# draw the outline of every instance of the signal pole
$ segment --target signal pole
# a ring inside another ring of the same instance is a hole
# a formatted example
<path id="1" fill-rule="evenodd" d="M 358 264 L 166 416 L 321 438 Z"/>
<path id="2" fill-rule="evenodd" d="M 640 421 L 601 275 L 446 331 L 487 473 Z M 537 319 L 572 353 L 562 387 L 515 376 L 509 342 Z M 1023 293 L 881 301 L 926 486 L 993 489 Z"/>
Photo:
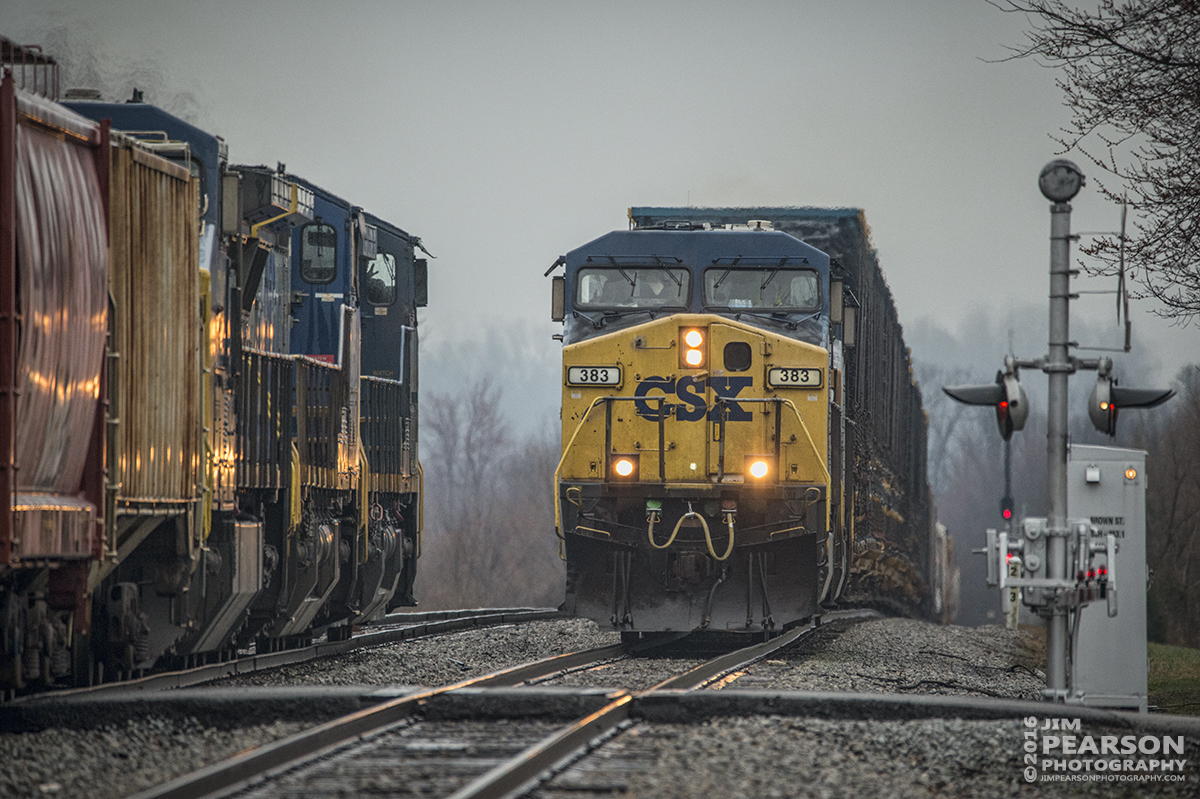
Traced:
<path id="1" fill-rule="evenodd" d="M 1047 164 L 1039 177 L 1040 190 L 1051 202 L 1049 336 L 1049 355 L 1042 367 L 1049 379 L 1048 409 L 1047 461 L 1049 504 L 1048 520 L 1047 577 L 1053 581 L 1066 578 L 1067 494 L 1068 380 L 1075 367 L 1069 355 L 1070 247 L 1070 218 L 1072 207 L 1069 202 L 1083 185 L 1083 176 L 1073 163 L 1060 159 Z M 1067 609 L 1059 604 L 1054 604 L 1047 625 L 1047 699 L 1062 701 L 1067 690 Z"/>

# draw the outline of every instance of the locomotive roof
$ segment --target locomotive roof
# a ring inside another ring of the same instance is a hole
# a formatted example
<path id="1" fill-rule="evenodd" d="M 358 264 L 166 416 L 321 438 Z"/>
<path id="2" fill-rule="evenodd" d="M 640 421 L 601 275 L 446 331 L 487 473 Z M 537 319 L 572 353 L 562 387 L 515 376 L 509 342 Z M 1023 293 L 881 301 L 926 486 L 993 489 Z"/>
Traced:
<path id="1" fill-rule="evenodd" d="M 731 259 L 756 259 L 782 257 L 803 258 L 817 271 L 828 272 L 830 258 L 821 251 L 786 233 L 767 230 L 651 230 L 642 229 L 608 233 L 568 253 L 566 257 L 567 269 L 573 269 L 588 264 L 603 264 L 609 256 L 632 258 L 676 258 L 693 267 L 706 267 L 719 259 L 726 263 Z"/>
<path id="2" fill-rule="evenodd" d="M 94 120 L 111 119 L 113 129 L 124 131 L 162 131 L 172 140 L 189 142 L 194 153 L 215 169 L 217 165 L 219 145 L 217 136 L 193 125 L 150 103 L 110 103 L 81 100 L 65 100 L 61 104 Z"/>
<path id="3" fill-rule="evenodd" d="M 708 222 L 715 224 L 744 224 L 753 219 L 771 220 L 776 219 L 837 219 L 860 216 L 863 209 L 851 207 L 779 206 L 697 207 L 647 207 L 630 207 L 628 213 L 630 220 L 643 226 L 669 220 L 688 220 Z"/>

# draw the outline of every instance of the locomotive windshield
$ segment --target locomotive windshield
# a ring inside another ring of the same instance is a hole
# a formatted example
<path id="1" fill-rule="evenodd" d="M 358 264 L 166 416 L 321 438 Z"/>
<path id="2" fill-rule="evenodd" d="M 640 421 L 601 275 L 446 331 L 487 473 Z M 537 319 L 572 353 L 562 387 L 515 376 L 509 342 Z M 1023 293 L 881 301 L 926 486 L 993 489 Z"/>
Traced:
<path id="1" fill-rule="evenodd" d="M 812 311 L 821 309 L 820 277 L 815 270 L 775 267 L 749 268 L 727 267 L 712 267 L 704 272 L 704 303 L 707 308 L 721 308 L 769 311 Z"/>
<path id="2" fill-rule="evenodd" d="M 686 308 L 690 295 L 690 272 L 684 268 L 667 268 L 655 266 L 609 266 L 583 268 L 577 272 L 575 306 L 580 308 L 611 309 L 654 309 L 666 307 Z"/>

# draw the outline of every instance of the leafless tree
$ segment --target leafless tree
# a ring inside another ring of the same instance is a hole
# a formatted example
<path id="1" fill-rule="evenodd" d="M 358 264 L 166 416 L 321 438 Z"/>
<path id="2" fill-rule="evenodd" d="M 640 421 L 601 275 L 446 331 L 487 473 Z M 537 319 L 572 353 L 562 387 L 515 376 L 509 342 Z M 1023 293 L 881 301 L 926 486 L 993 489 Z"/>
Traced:
<path id="1" fill-rule="evenodd" d="M 935 495 L 941 495 L 948 489 L 958 456 L 967 445 L 985 434 L 985 427 L 991 424 L 991 415 L 954 401 L 943 392 L 943 387 L 974 382 L 974 373 L 968 368 L 945 366 L 929 361 L 917 360 L 915 364 L 915 375 L 922 390 L 922 402 L 928 416 L 928 481 Z"/>
<path id="2" fill-rule="evenodd" d="M 1149 593 L 1150 637 L 1168 643 L 1193 647 L 1200 646 L 1200 367 L 1193 366 L 1183 369 L 1178 382 L 1179 394 L 1163 412 L 1142 419 L 1139 445 L 1148 450 L 1147 473 L 1147 559 L 1153 575 Z"/>
<path id="3" fill-rule="evenodd" d="M 1190 322 L 1200 316 L 1200 0 L 1101 0 L 1096 12 L 1082 11 L 1066 0 L 988 0 L 1000 10 L 1027 15 L 1032 27 L 1023 46 L 1013 48 L 1014 58 L 1033 57 L 1063 72 L 1058 82 L 1074 118 L 1057 139 L 1066 150 L 1079 150 L 1109 177 L 1097 180 L 1104 194 L 1118 203 L 1128 196 L 1134 226 L 1122 244 L 1119 236 L 1102 237 L 1082 250 L 1104 263 L 1097 271 L 1116 271 L 1124 257 L 1134 280 L 1162 303 L 1160 314 Z"/>
<path id="4" fill-rule="evenodd" d="M 427 537 L 416 588 L 423 606 L 435 607 L 504 606 L 518 605 L 553 606 L 562 601 L 564 575 L 553 534 L 552 475 L 557 464 L 558 446 L 557 434 L 541 434 L 515 442 L 508 422 L 500 410 L 502 392 L 484 377 L 457 394 L 433 395 L 425 402 L 423 425 L 426 448 L 421 457 L 426 468 Z"/>

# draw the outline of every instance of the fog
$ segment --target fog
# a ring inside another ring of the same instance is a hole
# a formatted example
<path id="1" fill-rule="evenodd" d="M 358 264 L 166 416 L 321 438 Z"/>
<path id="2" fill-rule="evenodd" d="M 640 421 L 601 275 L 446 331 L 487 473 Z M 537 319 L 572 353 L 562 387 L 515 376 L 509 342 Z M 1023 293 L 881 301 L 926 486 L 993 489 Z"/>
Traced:
<path id="1" fill-rule="evenodd" d="M 1063 154 L 1051 137 L 1068 122 L 1053 71 L 1028 60 L 1005 61 L 1029 22 L 980 0 L 801 2 L 421 2 L 281 0 L 248 4 L 225 0 L 8 0 L 1 33 L 22 43 L 40 43 L 62 63 L 65 85 L 99 88 L 107 100 L 124 100 L 138 86 L 154 102 L 227 139 L 232 163 L 279 163 L 422 238 L 430 253 L 430 305 L 421 315 L 423 396 L 454 394 L 487 374 L 502 391 L 501 408 L 516 434 L 558 425 L 558 343 L 551 339 L 547 268 L 557 256 L 626 223 L 626 208 L 636 205 L 810 205 L 863 207 L 916 362 L 966 380 L 989 381 L 1008 351 L 1030 359 L 1045 354 L 1050 214 L 1035 182 L 1042 164 Z M 1195 359 L 1200 332 L 1159 320 L 1149 300 L 1133 306 L 1135 351 L 1114 356 L 1123 384 L 1167 384 L 1183 364 Z M 1087 295 L 1072 306 L 1073 338 L 1085 346 L 1120 347 L 1112 295 Z M 1089 175 L 1089 184 L 1074 202 L 1073 229 L 1086 234 L 1116 230 L 1121 210 L 1101 198 L 1095 168 L 1079 153 L 1069 153 Z M 1036 408 L 1045 391 L 1041 374 L 1025 379 Z M 1115 280 L 1077 280 L 1076 288 L 1109 290 Z M 1072 381 L 1084 394 L 1091 377 Z"/>

